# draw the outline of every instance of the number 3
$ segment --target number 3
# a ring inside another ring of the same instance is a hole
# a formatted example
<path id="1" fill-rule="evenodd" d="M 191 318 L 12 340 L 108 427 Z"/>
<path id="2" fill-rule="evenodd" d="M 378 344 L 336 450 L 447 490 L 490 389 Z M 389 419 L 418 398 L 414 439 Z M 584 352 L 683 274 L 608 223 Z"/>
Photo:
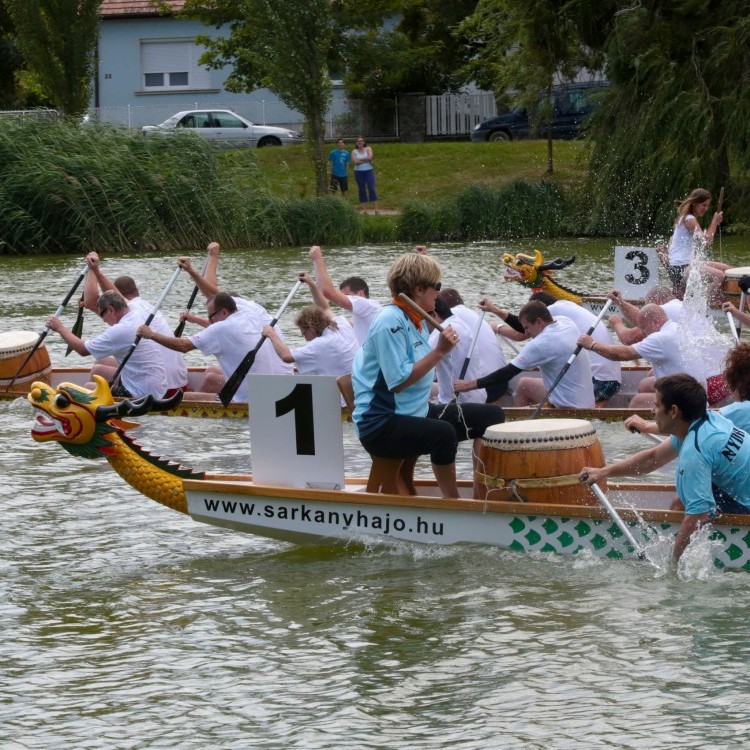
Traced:
<path id="1" fill-rule="evenodd" d="M 625 275 L 626 281 L 631 284 L 638 285 L 647 283 L 651 275 L 648 266 L 648 256 L 643 252 L 638 250 L 634 250 L 627 253 L 624 258 L 628 261 L 636 261 L 633 266 L 634 271 L 638 272 L 640 276 L 634 276 L 631 272 Z"/>

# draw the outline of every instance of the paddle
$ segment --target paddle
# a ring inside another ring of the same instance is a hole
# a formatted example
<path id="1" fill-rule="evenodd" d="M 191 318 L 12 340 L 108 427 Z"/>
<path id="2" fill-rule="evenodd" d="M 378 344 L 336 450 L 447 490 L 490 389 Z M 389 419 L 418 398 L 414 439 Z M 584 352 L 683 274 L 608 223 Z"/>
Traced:
<path id="1" fill-rule="evenodd" d="M 643 549 L 635 539 L 630 530 L 619 515 L 597 483 L 593 482 L 590 486 L 601 505 L 604 507 L 610 517 L 615 523 L 636 552 L 639 560 L 646 560 L 647 558 Z M 581 479 L 585 482 L 589 474 L 584 474 Z"/>
<path id="2" fill-rule="evenodd" d="M 44 330 L 40 335 L 37 341 L 6 388 L 6 392 L 10 391 L 12 386 L 41 344 L 49 333 L 50 329 L 46 325 Z M 89 270 L 88 264 L 86 265 L 52 317 L 59 317 L 82 282 L 85 278 Z"/>
<path id="3" fill-rule="evenodd" d="M 724 189 L 723 185 L 720 189 L 719 199 L 717 205 L 717 213 L 721 212 L 724 196 Z M 723 262 L 723 258 L 722 237 L 721 228 L 720 224 L 718 228 L 719 236 L 720 262 Z M 730 325 L 732 323 L 730 317 Z"/>
<path id="4" fill-rule="evenodd" d="M 443 331 L 443 326 L 432 316 L 404 293 L 399 293 L 398 298 L 410 307 L 425 320 L 429 322 L 435 329 L 441 332 Z"/>
<path id="5" fill-rule="evenodd" d="M 195 284 L 186 306 L 186 313 L 189 313 L 196 299 L 199 292 L 199 286 Z M 182 336 L 187 321 L 183 318 L 174 331 L 174 337 L 179 338 Z M 205 260 L 201 274 L 202 278 L 204 276 L 209 262 L 209 256 Z"/>
<path id="6" fill-rule="evenodd" d="M 145 325 L 149 326 L 166 298 L 182 269 L 178 266 L 165 288 L 157 302 L 153 310 L 145 320 Z M 109 382 L 110 389 L 112 387 L 137 347 L 142 337 L 137 335 L 134 341 L 112 377 Z"/>
<path id="7" fill-rule="evenodd" d="M 582 346 L 578 345 L 565 364 L 549 389 L 544 397 L 536 408 L 530 419 L 536 419 L 554 390 L 567 372 L 582 349 Z M 588 330 L 585 334 L 590 336 L 601 321 L 612 303 L 612 300 L 607 300 L 592 326 Z"/>
<path id="8" fill-rule="evenodd" d="M 83 328 L 84 306 L 83 307 L 84 296 L 82 295 L 79 302 L 76 320 L 70 331 L 78 338 L 82 338 Z M 67 357 L 73 349 L 70 345 L 68 345 L 64 356 Z"/>
<path id="9" fill-rule="evenodd" d="M 483 323 L 485 311 L 481 311 L 478 322 L 467 353 L 467 354 L 462 365 L 458 380 L 463 380 L 469 367 L 470 361 Z"/>
<path id="10" fill-rule="evenodd" d="M 228 406 L 236 392 L 251 368 L 254 362 L 259 349 L 267 338 L 266 334 L 262 334 L 257 344 L 251 351 L 247 353 L 234 372 L 228 379 L 219 393 L 219 397 L 221 402 L 224 406 Z M 274 327 L 303 282 L 299 278 L 294 286 L 270 323 Z"/>

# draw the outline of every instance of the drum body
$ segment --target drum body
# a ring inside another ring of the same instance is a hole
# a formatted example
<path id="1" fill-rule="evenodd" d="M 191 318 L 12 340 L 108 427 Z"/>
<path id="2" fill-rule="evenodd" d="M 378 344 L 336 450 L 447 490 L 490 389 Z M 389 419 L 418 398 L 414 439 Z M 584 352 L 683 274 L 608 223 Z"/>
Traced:
<path id="1" fill-rule="evenodd" d="M 39 334 L 31 331 L 13 331 L 0 333 L 0 390 L 6 390 L 13 381 L 12 391 L 26 392 L 30 383 L 36 380 L 48 380 L 50 369 L 50 360 L 48 352 L 43 344 L 39 346 L 20 372 L 19 371 L 39 339 Z"/>
<path id="2" fill-rule="evenodd" d="M 574 419 L 540 419 L 509 422 L 488 428 L 482 440 L 481 458 L 475 480 L 486 487 L 486 498 L 492 500 L 594 505 L 598 502 L 591 489 L 579 482 L 578 475 L 584 466 L 602 468 L 605 464 L 603 452 L 594 428 L 589 421 Z"/>
<path id="3" fill-rule="evenodd" d="M 739 267 L 735 268 L 726 269 L 722 287 L 723 294 L 729 297 L 739 297 L 741 293 L 738 283 L 740 278 L 746 275 L 750 276 L 750 267 Z"/>

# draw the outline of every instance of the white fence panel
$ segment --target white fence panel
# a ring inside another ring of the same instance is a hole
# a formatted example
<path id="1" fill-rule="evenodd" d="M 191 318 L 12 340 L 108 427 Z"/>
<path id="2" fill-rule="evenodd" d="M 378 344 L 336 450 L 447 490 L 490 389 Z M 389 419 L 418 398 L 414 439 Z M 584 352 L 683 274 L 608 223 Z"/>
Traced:
<path id="1" fill-rule="evenodd" d="M 480 122 L 495 116 L 497 112 L 495 99 L 493 93 L 485 92 L 473 94 L 454 94 L 434 95 L 426 97 L 426 135 L 431 136 L 440 136 L 463 135 L 470 133 L 474 126 Z"/>

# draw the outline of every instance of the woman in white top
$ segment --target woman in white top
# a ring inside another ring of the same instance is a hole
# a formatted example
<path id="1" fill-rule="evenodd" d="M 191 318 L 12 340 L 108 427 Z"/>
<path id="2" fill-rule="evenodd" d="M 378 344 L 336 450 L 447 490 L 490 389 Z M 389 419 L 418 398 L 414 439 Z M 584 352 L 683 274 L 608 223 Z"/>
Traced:
<path id="1" fill-rule="evenodd" d="M 356 147 L 351 153 L 354 166 L 354 175 L 357 183 L 359 195 L 360 209 L 361 211 L 369 201 L 371 203 L 375 213 L 379 213 L 378 208 L 378 200 L 375 188 L 375 175 L 372 163 L 374 159 L 372 148 L 367 145 L 363 137 L 359 136 L 356 141 Z"/>
<path id="2" fill-rule="evenodd" d="M 683 297 L 687 276 L 694 257 L 694 240 L 701 236 L 707 246 L 711 244 L 718 227 L 723 219 L 723 212 L 717 210 L 704 234 L 699 221 L 707 212 L 711 202 L 711 194 L 705 189 L 699 188 L 692 191 L 679 205 L 677 211 L 678 216 L 669 245 L 667 271 L 676 296 Z M 721 288 L 725 272 L 730 266 L 714 261 L 703 261 L 701 265 L 701 273 L 708 283 L 708 299 L 716 298 Z"/>

